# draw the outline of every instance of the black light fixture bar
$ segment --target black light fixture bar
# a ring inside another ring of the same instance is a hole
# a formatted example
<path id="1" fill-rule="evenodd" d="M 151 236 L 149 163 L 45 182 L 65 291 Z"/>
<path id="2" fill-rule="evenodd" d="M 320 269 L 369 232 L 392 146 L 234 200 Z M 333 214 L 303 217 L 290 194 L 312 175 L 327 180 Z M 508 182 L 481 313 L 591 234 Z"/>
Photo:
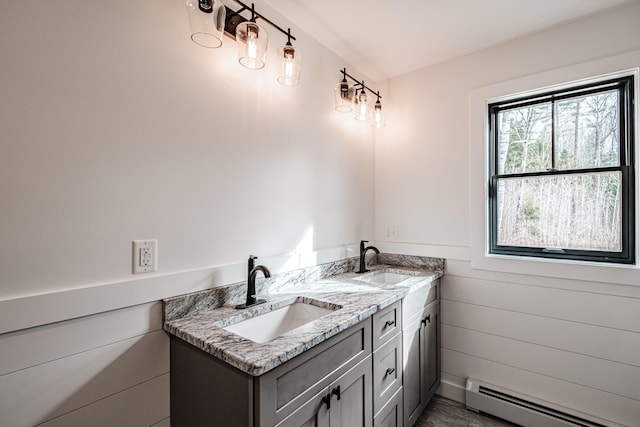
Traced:
<path id="1" fill-rule="evenodd" d="M 267 18 L 255 11 L 254 5 L 249 6 L 240 0 L 232 0 L 234 1 L 242 6 L 239 10 L 235 11 L 225 5 L 226 12 L 225 27 L 224 31 L 227 36 L 235 40 L 235 28 L 241 23 L 250 20 L 240 15 L 243 11 L 247 10 L 252 12 L 252 19 L 261 19 L 266 22 L 292 40 L 297 40 L 294 36 L 290 34 L 290 31 L 286 31 L 282 28 Z"/>
<path id="2" fill-rule="evenodd" d="M 362 90 L 363 86 L 366 89 L 373 95 L 379 97 L 377 98 L 382 99 L 382 95 L 379 95 L 379 91 L 375 91 L 369 87 L 363 84 L 362 82 L 351 75 L 346 71 L 346 67 L 342 70 L 339 71 L 345 75 L 345 76 L 350 78 L 357 86 L 358 84 Z"/>

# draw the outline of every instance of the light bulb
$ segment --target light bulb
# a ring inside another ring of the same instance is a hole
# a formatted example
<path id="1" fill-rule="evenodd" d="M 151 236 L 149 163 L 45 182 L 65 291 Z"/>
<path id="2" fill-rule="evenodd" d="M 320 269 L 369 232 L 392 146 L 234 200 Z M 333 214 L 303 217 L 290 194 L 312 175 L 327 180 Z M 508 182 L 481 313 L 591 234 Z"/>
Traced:
<path id="1" fill-rule="evenodd" d="M 375 104 L 371 114 L 371 126 L 377 128 L 386 127 L 386 118 L 382 106 L 379 99 L 378 99 Z"/>
<path id="2" fill-rule="evenodd" d="M 251 21 L 240 23 L 236 28 L 236 40 L 237 40 L 239 60 L 240 64 L 249 69 L 260 69 L 265 66 L 266 52 L 268 40 L 268 33 L 262 29 L 259 25 Z"/>
<path id="3" fill-rule="evenodd" d="M 278 50 L 278 54 L 280 58 L 280 63 L 281 63 L 279 75 L 277 79 L 279 83 L 288 86 L 294 86 L 300 84 L 301 64 L 302 59 L 300 51 L 298 50 L 289 43 L 285 46 L 281 46 Z"/>
<path id="4" fill-rule="evenodd" d="M 355 119 L 358 120 L 363 121 L 368 119 L 368 107 L 366 91 L 363 84 L 363 87 L 360 92 L 356 97 L 357 101 L 357 109 Z"/>
<path id="5" fill-rule="evenodd" d="M 286 78 L 291 78 L 294 74 L 294 68 L 293 63 L 295 50 L 291 47 L 285 47 L 284 52 L 284 73 Z"/>
<path id="6" fill-rule="evenodd" d="M 253 25 L 247 25 L 247 53 L 248 57 L 254 60 L 257 58 L 257 52 L 258 48 L 257 46 L 258 30 L 257 26 Z"/>

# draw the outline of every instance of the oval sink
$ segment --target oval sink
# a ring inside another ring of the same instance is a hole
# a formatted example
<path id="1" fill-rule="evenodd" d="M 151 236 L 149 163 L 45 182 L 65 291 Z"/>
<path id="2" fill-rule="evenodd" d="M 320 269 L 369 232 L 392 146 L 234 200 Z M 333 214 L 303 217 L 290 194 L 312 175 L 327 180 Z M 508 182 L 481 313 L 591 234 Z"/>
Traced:
<path id="1" fill-rule="evenodd" d="M 331 313 L 335 310 L 342 307 L 338 306 L 331 308 L 321 307 L 303 302 L 296 302 L 272 311 L 267 312 L 225 327 L 223 329 L 234 333 L 257 343 L 265 343 L 290 331 L 320 318 L 325 315 Z"/>

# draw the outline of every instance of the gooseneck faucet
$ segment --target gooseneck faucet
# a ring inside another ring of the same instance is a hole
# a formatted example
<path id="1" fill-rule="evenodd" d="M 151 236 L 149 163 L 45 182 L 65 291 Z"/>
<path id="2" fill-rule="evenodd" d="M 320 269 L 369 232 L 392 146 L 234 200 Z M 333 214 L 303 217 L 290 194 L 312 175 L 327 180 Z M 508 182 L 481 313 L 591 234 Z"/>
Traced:
<path id="1" fill-rule="evenodd" d="M 267 267 L 262 265 L 255 266 L 254 260 L 257 259 L 257 256 L 250 255 L 248 259 L 248 265 L 247 286 L 247 290 L 246 303 L 238 305 L 234 308 L 238 309 L 242 309 L 261 304 L 266 302 L 266 300 L 256 298 L 256 293 L 255 284 L 257 273 L 261 271 L 266 278 L 271 277 L 271 273 Z"/>
<path id="2" fill-rule="evenodd" d="M 364 273 L 368 271 L 369 271 L 366 267 L 365 260 L 365 256 L 367 251 L 372 250 L 377 254 L 381 253 L 380 252 L 376 247 L 372 246 L 365 247 L 365 243 L 368 243 L 368 241 L 362 240 L 360 243 L 360 255 L 359 270 L 355 272 L 358 273 Z"/>

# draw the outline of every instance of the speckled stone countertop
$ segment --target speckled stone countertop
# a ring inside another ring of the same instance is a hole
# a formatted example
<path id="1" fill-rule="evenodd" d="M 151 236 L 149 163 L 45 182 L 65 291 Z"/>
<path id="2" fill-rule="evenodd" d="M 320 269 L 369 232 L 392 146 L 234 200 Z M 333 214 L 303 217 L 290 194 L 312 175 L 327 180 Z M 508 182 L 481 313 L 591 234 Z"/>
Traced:
<path id="1" fill-rule="evenodd" d="M 267 299 L 267 303 L 243 310 L 234 309 L 236 304 L 243 301 L 246 285 L 242 283 L 171 298 L 164 301 L 165 319 L 164 329 L 171 334 L 255 377 L 263 374 L 344 330 L 361 322 L 380 310 L 403 298 L 412 288 L 426 286 L 443 275 L 443 260 L 429 258 L 388 255 L 378 255 L 378 262 L 390 262 L 368 266 L 372 272 L 383 269 L 387 272 L 397 272 L 414 276 L 396 285 L 390 285 L 369 283 L 361 280 L 365 275 L 343 272 L 353 271 L 356 260 L 350 259 L 337 266 L 333 263 L 324 266 L 325 270 L 308 282 L 308 269 L 298 270 L 298 274 L 306 277 L 297 277 L 289 272 L 264 281 L 258 288 L 258 296 Z M 324 316 L 264 343 L 256 343 L 222 328 L 240 321 L 288 305 L 294 302 L 305 302 L 336 310 Z M 322 278 L 325 273 L 330 276 Z"/>

